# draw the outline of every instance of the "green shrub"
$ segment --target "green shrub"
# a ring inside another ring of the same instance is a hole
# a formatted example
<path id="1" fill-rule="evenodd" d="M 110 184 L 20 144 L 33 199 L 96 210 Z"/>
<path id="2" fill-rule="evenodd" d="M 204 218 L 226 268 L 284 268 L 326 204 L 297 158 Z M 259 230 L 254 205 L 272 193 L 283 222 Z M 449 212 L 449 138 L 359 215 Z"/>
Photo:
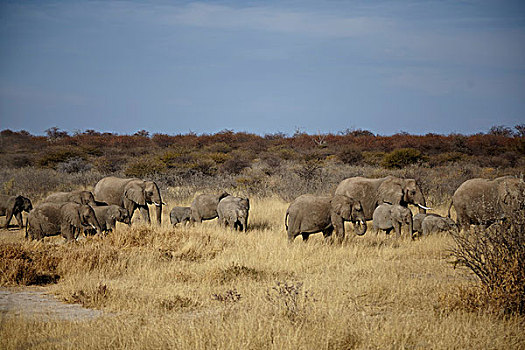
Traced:
<path id="1" fill-rule="evenodd" d="M 205 159 L 198 159 L 194 162 L 190 164 L 188 164 L 188 168 L 189 168 L 197 172 L 207 176 L 212 176 L 216 174 L 217 172 L 217 165 L 213 160 L 204 158 Z"/>
<path id="2" fill-rule="evenodd" d="M 57 164 L 65 162 L 71 159 L 78 158 L 85 160 L 87 159 L 86 154 L 82 151 L 77 149 L 71 148 L 61 148 L 47 153 L 40 158 L 37 162 L 40 167 L 45 167 L 54 168 Z"/>
<path id="3" fill-rule="evenodd" d="M 129 177 L 135 177 L 142 178 L 153 174 L 162 173 L 166 171 L 166 165 L 162 162 L 157 159 L 149 158 L 141 158 L 128 164 L 124 170 L 124 174 Z"/>
<path id="4" fill-rule="evenodd" d="M 392 169 L 397 168 L 402 168 L 411 164 L 419 163 L 425 161 L 426 157 L 418 150 L 411 148 L 402 148 L 393 151 L 384 155 L 381 165 L 386 168 Z"/>

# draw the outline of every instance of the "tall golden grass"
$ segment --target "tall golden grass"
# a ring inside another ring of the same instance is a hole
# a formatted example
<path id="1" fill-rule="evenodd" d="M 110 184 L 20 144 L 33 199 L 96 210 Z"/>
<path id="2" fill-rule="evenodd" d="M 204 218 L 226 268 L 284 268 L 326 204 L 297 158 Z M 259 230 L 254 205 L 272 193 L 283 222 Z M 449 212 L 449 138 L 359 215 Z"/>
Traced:
<path id="1" fill-rule="evenodd" d="M 116 231 L 105 237 L 89 237 L 77 243 L 62 244 L 62 238 L 48 238 L 43 242 L 25 242 L 22 232 L 1 234 L 1 269 L 21 278 L 7 277 L 1 280 L 3 285 L 31 284 L 31 276 L 56 276 L 57 281 L 46 288 L 62 300 L 106 311 L 101 318 L 78 321 L 49 320 L 4 314 L 0 326 L 0 348 L 9 349 L 29 348 L 38 349 L 144 349 L 149 348 L 198 349 L 361 349 L 369 348 L 420 349 L 476 348 L 513 349 L 525 348 L 524 318 L 519 316 L 501 316 L 475 309 L 462 302 L 463 292 L 478 283 L 470 272 L 463 268 L 454 269 L 449 262 L 449 253 L 454 241 L 446 234 L 430 236 L 414 241 L 406 238 L 369 232 L 363 237 L 356 237 L 349 229 L 344 245 L 331 245 L 324 242 L 321 234 L 312 236 L 308 243 L 287 243 L 283 221 L 287 203 L 275 198 L 252 198 L 248 233 L 240 233 L 219 227 L 215 220 L 191 227 L 170 228 L 167 210 L 161 227 L 137 225 L 130 228 L 119 224 Z"/>

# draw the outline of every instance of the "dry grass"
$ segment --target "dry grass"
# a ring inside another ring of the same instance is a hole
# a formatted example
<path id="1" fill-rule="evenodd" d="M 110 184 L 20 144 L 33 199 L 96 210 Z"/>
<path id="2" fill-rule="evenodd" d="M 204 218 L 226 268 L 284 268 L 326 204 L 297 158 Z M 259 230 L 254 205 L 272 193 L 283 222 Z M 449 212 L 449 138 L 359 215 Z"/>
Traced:
<path id="1" fill-rule="evenodd" d="M 325 244 L 319 235 L 314 235 L 307 244 L 297 241 L 290 245 L 286 242 L 283 221 L 287 203 L 275 198 L 251 200 L 250 228 L 246 234 L 220 228 L 213 221 L 192 227 L 170 228 L 166 209 L 163 227 L 118 225 L 116 232 L 105 238 L 93 237 L 77 243 L 61 244 L 61 238 L 47 238 L 44 243 L 25 242 L 21 233 L 2 233 L 0 242 L 2 249 L 1 263 L 11 269 L 16 259 L 23 260 L 29 273 L 56 273 L 59 281 L 46 287 L 63 300 L 107 311 L 107 315 L 94 320 L 78 321 L 48 321 L 4 314 L 0 328 L 0 348 L 10 349 L 21 348 L 135 349 L 154 348 L 199 349 L 317 349 L 411 348 L 415 349 L 484 348 L 507 349 L 525 348 L 524 317 L 500 316 L 472 309 L 462 303 L 463 291 L 475 285 L 476 281 L 465 268 L 452 269 L 447 252 L 454 241 L 445 234 L 426 237 L 418 241 L 369 233 L 362 237 L 350 235 L 342 246 Z M 27 284 L 24 279 L 4 278 L 2 284 Z"/>

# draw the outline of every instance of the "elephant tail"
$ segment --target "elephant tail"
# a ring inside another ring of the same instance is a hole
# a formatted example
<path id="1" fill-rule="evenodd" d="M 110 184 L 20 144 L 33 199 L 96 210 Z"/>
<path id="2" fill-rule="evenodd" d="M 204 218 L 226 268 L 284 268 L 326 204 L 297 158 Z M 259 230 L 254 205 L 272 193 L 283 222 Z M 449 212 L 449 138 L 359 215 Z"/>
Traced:
<path id="1" fill-rule="evenodd" d="M 285 220 L 285 227 L 288 232 L 288 219 L 289 213 L 290 212 L 286 211 Z"/>
<path id="2" fill-rule="evenodd" d="M 451 208 L 453 204 L 453 200 L 452 199 L 448 207 L 447 216 L 449 218 L 451 218 Z"/>

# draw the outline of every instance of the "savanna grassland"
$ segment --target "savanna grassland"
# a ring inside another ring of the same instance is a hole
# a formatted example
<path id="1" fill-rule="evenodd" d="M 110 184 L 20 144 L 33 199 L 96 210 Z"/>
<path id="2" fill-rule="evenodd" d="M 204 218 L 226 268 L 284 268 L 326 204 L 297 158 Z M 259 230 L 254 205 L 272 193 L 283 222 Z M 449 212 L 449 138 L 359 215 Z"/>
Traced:
<path id="1" fill-rule="evenodd" d="M 355 236 L 347 223 L 347 237 L 342 245 L 327 244 L 316 234 L 306 243 L 287 244 L 283 217 L 290 200 L 302 193 L 330 193 L 341 179 L 351 176 L 381 177 L 389 174 L 417 179 L 433 211 L 444 215 L 452 192 L 467 178 L 521 174 L 524 170 L 523 135 L 495 134 L 471 136 L 427 136 L 437 144 L 454 146 L 461 138 L 463 152 L 450 148 L 442 152 L 424 150 L 427 139 L 403 135 L 390 138 L 367 135 L 326 136 L 317 135 L 275 136 L 264 138 L 225 133 L 203 137 L 187 135 L 189 152 L 166 135 L 161 146 L 149 135 L 121 136 L 95 135 L 57 136 L 52 134 L 40 141 L 30 135 L 2 135 L 4 146 L 10 136 L 18 138 L 1 152 L 0 186 L 5 194 L 25 194 L 36 204 L 54 190 L 91 189 L 99 179 L 109 174 L 150 178 L 159 183 L 166 204 L 161 227 L 145 225 L 136 214 L 133 227 L 121 224 L 106 237 L 92 236 L 66 245 L 60 237 L 47 238 L 40 242 L 24 240 L 24 232 L 13 228 L 0 231 L 0 285 L 14 290 L 38 285 L 65 302 L 103 311 L 102 317 L 72 321 L 8 313 L 1 314 L 0 348 L 117 349 L 169 348 L 178 349 L 451 349 L 525 349 L 525 317 L 493 310 L 475 301 L 481 283 L 466 267 L 454 266 L 450 251 L 455 243 L 448 233 L 441 233 L 416 239 L 368 232 L 362 237 Z M 249 229 L 245 234 L 219 227 L 215 220 L 191 227 L 169 225 L 169 210 L 176 205 L 188 205 L 195 193 L 222 190 L 250 197 Z M 128 139 L 151 146 L 123 147 L 114 140 Z M 106 141 L 90 150 L 79 139 Z M 475 144 L 492 145 L 490 157 L 478 149 Z M 232 139 L 252 140 L 241 147 Z M 29 142 L 43 142 L 39 148 Z"/>

